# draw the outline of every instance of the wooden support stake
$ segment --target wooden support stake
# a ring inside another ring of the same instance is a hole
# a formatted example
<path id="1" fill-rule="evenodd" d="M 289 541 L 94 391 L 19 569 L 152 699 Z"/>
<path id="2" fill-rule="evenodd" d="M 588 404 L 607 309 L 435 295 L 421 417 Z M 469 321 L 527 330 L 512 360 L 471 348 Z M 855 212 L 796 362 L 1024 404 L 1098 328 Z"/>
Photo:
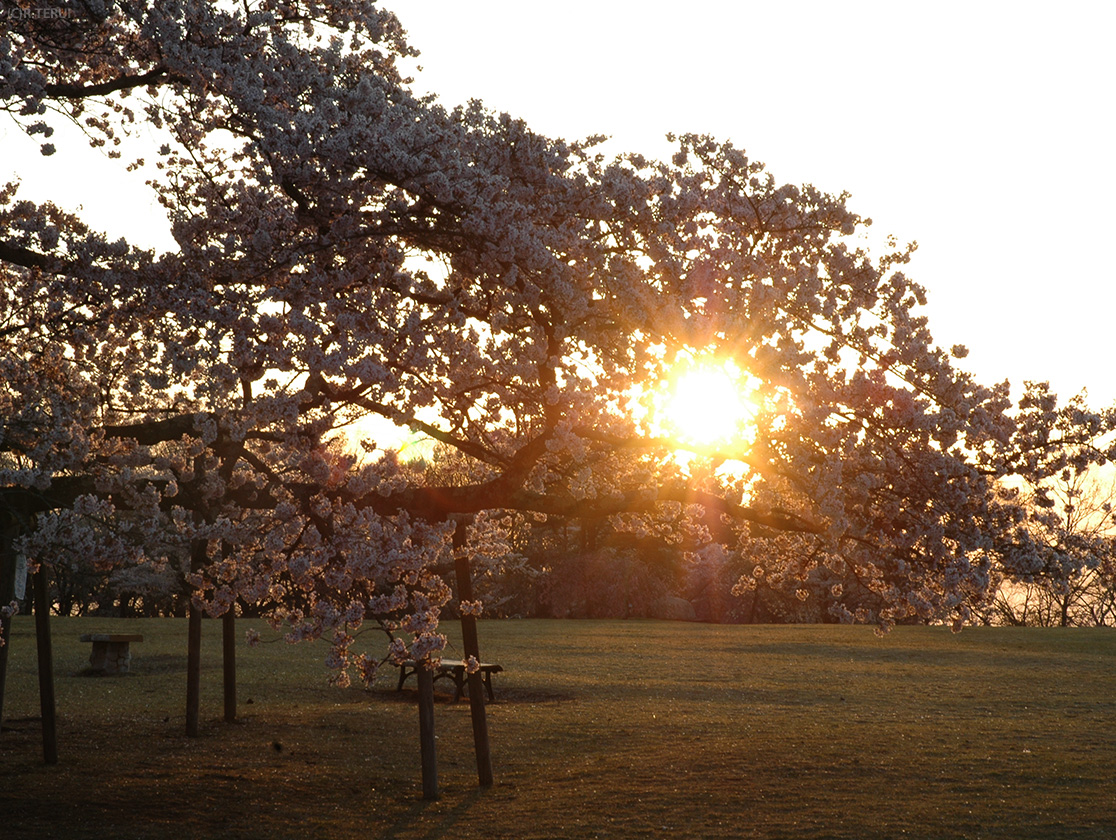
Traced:
<path id="1" fill-rule="evenodd" d="M 15 514 L 7 511 L 0 511 L 0 608 L 7 607 L 14 597 L 16 566 L 16 560 L 13 543 L 19 532 L 19 521 Z M 5 614 L 0 617 L 0 672 L 0 724 L 2 724 L 8 659 L 11 641 L 11 617 Z"/>
<path id="2" fill-rule="evenodd" d="M 188 737 L 198 737 L 200 729 L 200 690 L 202 619 L 202 610 L 195 604 L 191 592 L 188 610 L 188 648 L 186 702 L 186 733 Z M 208 546 L 206 539 L 192 539 L 191 544 L 191 572 L 197 572 L 203 568 L 207 559 Z M 195 521 L 201 522 L 201 515 L 195 512 Z"/>
<path id="3" fill-rule="evenodd" d="M 468 676 L 471 717 L 479 786 L 490 787 L 494 784 L 494 776 L 487 723 L 484 692 L 481 673 L 477 672 Z M 469 560 L 464 551 L 455 551 L 455 571 L 459 601 L 473 601 L 473 593 Z M 479 640 L 476 619 L 474 615 L 462 615 L 461 620 L 463 644 L 466 661 L 471 655 L 480 663 Z M 458 549 L 464 546 L 467 534 L 467 520 L 458 520 L 453 537 L 453 547 Z"/>
<path id="4" fill-rule="evenodd" d="M 231 723 L 236 721 L 237 703 L 236 676 L 236 662 L 235 643 L 236 639 L 235 620 L 235 604 L 222 616 L 224 713 L 224 720 Z"/>
<path id="5" fill-rule="evenodd" d="M 421 661 L 417 666 L 416 676 L 418 685 L 419 715 L 423 792 L 423 800 L 434 800 L 439 798 L 439 792 L 434 719 L 434 703 L 433 672 Z"/>
<path id="6" fill-rule="evenodd" d="M 52 650 L 49 623 L 49 602 L 46 569 L 41 565 L 33 577 L 35 622 L 36 628 L 40 698 L 44 759 L 46 764 L 51 765 L 58 763 L 55 692 L 54 688 Z"/>
<path id="7" fill-rule="evenodd" d="M 4 699 L 8 658 L 11 642 L 10 628 L 11 624 L 11 618 L 7 616 L 0 616 L 0 729 L 2 729 Z"/>
<path id="8" fill-rule="evenodd" d="M 487 726 L 485 689 L 481 672 L 477 671 L 468 676 L 470 711 L 474 735 L 474 743 L 478 774 L 478 783 L 480 787 L 492 787 L 494 783 L 494 776 L 491 756 L 489 735 Z"/>
<path id="9" fill-rule="evenodd" d="M 16 595 L 16 550 L 12 543 L 16 541 L 19 534 L 19 521 L 14 514 L 8 511 L 0 511 L 0 607 L 7 607 Z M 4 686 L 8 681 L 8 651 L 11 645 L 11 616 L 4 614 L 0 619 L 0 696 L 0 723 L 3 723 L 3 698 Z"/>
<path id="10" fill-rule="evenodd" d="M 186 708 L 186 733 L 188 737 L 198 737 L 200 729 L 200 682 L 201 662 L 202 610 L 191 602 L 188 614 L 188 646 Z"/>

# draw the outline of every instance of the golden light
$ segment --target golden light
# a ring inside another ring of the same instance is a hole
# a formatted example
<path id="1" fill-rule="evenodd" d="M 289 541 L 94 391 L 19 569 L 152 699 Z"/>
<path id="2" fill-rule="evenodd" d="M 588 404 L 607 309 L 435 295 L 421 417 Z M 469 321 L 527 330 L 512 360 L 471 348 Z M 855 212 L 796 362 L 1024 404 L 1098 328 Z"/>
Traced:
<path id="1" fill-rule="evenodd" d="M 754 438 L 753 420 L 758 410 L 750 398 L 755 389 L 755 380 L 730 361 L 699 360 L 681 367 L 671 380 L 661 410 L 661 423 L 665 432 L 680 443 L 704 448 L 723 446 L 730 448 L 741 443 L 750 443 Z"/>

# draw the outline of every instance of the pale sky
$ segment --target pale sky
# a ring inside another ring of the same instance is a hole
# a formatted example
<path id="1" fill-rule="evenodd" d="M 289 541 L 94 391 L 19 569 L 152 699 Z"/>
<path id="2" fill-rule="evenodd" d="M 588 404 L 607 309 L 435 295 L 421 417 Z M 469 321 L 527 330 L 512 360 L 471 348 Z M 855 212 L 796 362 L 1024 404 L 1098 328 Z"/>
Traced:
<path id="1" fill-rule="evenodd" d="M 1114 142 L 1116 2 L 1060 2 L 809 2 L 568 0 L 562 4 L 511 1 L 388 0 L 422 54 L 419 86 L 437 93 L 449 105 L 480 97 L 493 110 L 509 111 L 543 133 L 569 138 L 608 133 L 618 149 L 664 154 L 663 134 L 694 131 L 729 139 L 769 166 L 776 179 L 852 193 L 852 209 L 874 220 L 873 232 L 920 244 L 908 273 L 929 290 L 931 330 L 941 345 L 966 344 L 972 353 L 964 364 L 984 381 L 1046 379 L 1066 398 L 1086 386 L 1095 405 L 1116 400 L 1116 377 L 1111 373 L 1116 311 L 1116 271 L 1108 253 L 1116 226 L 1116 146 Z"/>
<path id="2" fill-rule="evenodd" d="M 493 110 L 507 111 L 545 134 L 569 138 L 608 133 L 614 149 L 664 155 L 666 132 L 701 132 L 732 141 L 769 166 L 776 179 L 852 193 L 852 209 L 874 219 L 873 233 L 920 243 L 908 273 L 929 290 L 931 331 L 944 347 L 961 342 L 972 350 L 964 365 L 984 381 L 1046 379 L 1066 398 L 1086 386 L 1095 405 L 1116 400 L 1116 376 L 1111 374 L 1116 275 L 1108 250 L 1116 230 L 1114 114 L 1116 3 L 938 2 L 767 2 L 692 0 L 682 3 L 565 0 L 562 4 L 509 0 L 387 0 L 422 53 L 417 85 L 452 105 L 477 97 Z M 120 236 L 154 216 L 139 173 L 124 177 L 77 144 L 56 143 L 60 153 L 45 160 L 6 123 L 0 125 L 0 180 L 18 171 L 28 198 L 50 194 L 66 208 L 82 204 L 89 218 Z M 58 178 L 65 179 L 65 196 L 59 201 Z"/>

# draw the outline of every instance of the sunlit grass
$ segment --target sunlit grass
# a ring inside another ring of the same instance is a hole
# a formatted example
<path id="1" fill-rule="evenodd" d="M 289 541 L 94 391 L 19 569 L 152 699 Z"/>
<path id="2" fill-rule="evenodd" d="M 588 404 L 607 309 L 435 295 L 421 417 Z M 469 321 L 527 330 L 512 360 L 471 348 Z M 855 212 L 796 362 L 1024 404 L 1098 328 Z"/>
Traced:
<path id="1" fill-rule="evenodd" d="M 320 648 L 274 644 L 240 651 L 240 723 L 221 723 L 219 624 L 207 622 L 202 738 L 184 737 L 185 623 L 54 620 L 62 764 L 46 768 L 40 756 L 32 622 L 21 616 L 16 625 L 0 754 L 0 804 L 4 838 L 160 837 L 273 838 L 308 836 L 327 838 L 725 838 L 1110 838 L 1116 821 L 1116 632 L 1100 630 L 973 629 L 956 636 L 938 628 L 901 628 L 882 640 L 863 627 L 730 627 L 652 622 L 511 621 L 482 623 L 482 658 L 504 664 L 489 711 L 497 785 L 487 792 L 476 789 L 468 705 L 440 702 L 436 711 L 442 799 L 422 803 L 413 688 L 398 696 L 390 674 L 374 692 L 325 687 Z M 78 677 L 89 651 L 78 634 L 123 626 L 147 637 L 133 649 L 133 675 L 120 678 Z"/>

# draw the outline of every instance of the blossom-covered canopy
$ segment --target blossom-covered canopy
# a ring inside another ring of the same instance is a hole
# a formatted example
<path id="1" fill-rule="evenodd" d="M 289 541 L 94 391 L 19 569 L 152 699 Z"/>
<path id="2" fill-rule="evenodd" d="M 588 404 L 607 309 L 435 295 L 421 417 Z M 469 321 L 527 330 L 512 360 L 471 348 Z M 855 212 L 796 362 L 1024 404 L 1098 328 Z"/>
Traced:
<path id="1" fill-rule="evenodd" d="M 501 533 L 486 512 L 517 510 L 543 516 L 616 518 L 618 526 L 652 534 L 680 527 L 736 556 L 755 557 L 756 574 L 804 578 L 821 566 L 875 591 L 882 607 L 843 619 L 962 618 L 987 587 L 993 561 L 1024 545 L 1019 511 L 995 492 L 995 478 L 1018 467 L 1020 434 L 1005 385 L 985 389 L 954 366 L 963 349 L 936 348 L 920 310 L 925 294 L 901 272 L 908 248 L 872 255 L 856 244 L 866 221 L 846 209 L 845 197 L 779 183 L 739 148 L 699 136 L 680 136 L 670 163 L 598 154 L 596 140 L 556 141 L 478 103 L 452 110 L 412 92 L 399 67 L 412 54 L 395 15 L 363 0 L 137 3 L 57 2 L 64 15 L 10 15 L 0 39 L 0 102 L 50 155 L 54 127 L 68 120 L 123 163 L 144 168 L 172 222 L 177 250 L 157 255 L 127 240 L 109 242 L 86 220 L 8 185 L 0 193 L 0 485 L 4 508 L 47 541 L 61 536 L 109 560 L 126 550 L 155 554 L 176 537 L 195 546 L 195 584 L 216 613 L 240 598 L 274 608 L 302 634 L 332 633 L 343 665 L 355 624 L 373 616 L 409 632 L 415 656 L 437 648 L 436 619 L 449 593 L 432 570 L 448 555 L 456 516 L 478 514 L 463 551 L 497 552 Z M 754 441 L 683 464 L 633 407 L 678 357 L 728 357 L 760 385 Z M 372 415 L 420 431 L 461 454 L 468 467 L 440 485 L 370 441 L 362 454 L 329 444 L 339 429 L 360 441 L 362 419 Z M 1108 420 L 1079 406 L 1076 419 L 1098 433 Z M 725 455 L 746 465 L 731 474 L 714 470 Z"/>

